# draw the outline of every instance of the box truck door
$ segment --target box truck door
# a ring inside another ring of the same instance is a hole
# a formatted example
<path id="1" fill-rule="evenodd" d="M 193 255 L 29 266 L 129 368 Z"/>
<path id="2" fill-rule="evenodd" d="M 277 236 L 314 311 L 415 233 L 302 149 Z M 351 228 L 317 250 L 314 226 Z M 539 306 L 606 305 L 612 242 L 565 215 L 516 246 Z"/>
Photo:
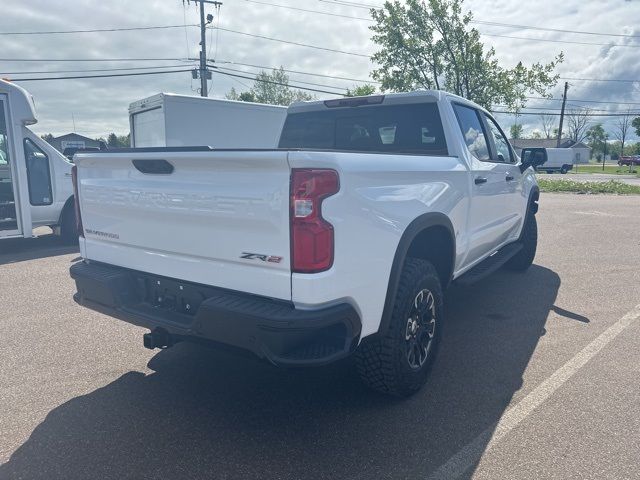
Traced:
<path id="1" fill-rule="evenodd" d="M 20 224 L 17 213 L 16 202 L 18 198 L 14 172 L 15 170 L 15 161 L 12 154 L 13 153 L 12 142 L 9 134 L 10 130 L 10 125 L 8 111 L 8 101 L 6 95 L 0 93 L 0 237 L 17 235 L 21 233 Z"/>

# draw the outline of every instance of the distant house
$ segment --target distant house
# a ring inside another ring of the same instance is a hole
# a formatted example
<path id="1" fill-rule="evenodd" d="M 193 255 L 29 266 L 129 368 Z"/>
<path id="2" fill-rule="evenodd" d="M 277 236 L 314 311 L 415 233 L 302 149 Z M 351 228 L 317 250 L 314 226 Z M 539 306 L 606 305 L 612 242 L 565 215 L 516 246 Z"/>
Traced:
<path id="1" fill-rule="evenodd" d="M 557 139 L 510 139 L 510 142 L 516 151 L 519 156 L 523 148 L 557 148 Z M 588 163 L 591 155 L 591 150 L 589 146 L 581 142 L 575 142 L 570 139 L 563 139 L 560 144 L 560 148 L 568 148 L 573 150 L 574 154 L 574 163 Z"/>
<path id="2" fill-rule="evenodd" d="M 100 142 L 96 140 L 74 133 L 70 133 L 59 137 L 55 137 L 51 140 L 50 144 L 59 151 L 63 153 L 66 148 L 76 148 L 80 149 L 94 147 L 100 148 Z"/>

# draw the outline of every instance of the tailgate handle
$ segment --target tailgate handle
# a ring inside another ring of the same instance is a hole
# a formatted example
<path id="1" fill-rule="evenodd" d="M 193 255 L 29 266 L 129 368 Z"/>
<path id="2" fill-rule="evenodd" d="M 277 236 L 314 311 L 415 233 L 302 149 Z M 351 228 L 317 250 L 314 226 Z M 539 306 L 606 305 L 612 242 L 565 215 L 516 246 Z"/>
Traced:
<path id="1" fill-rule="evenodd" d="M 174 169 L 173 165 L 167 161 L 163 159 L 137 159 L 132 161 L 134 167 L 139 171 L 145 174 L 169 174 L 173 173 Z"/>

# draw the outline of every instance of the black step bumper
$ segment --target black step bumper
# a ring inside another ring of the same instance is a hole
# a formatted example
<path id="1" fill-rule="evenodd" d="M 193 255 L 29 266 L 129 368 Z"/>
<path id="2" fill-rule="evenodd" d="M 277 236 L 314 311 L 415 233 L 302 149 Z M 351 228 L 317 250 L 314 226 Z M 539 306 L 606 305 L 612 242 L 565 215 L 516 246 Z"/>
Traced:
<path id="1" fill-rule="evenodd" d="M 74 300 L 81 305 L 136 325 L 167 333 L 176 341 L 185 340 L 208 341 L 247 350 L 277 365 L 318 365 L 330 363 L 346 356 L 356 348 L 361 330 L 361 322 L 358 314 L 350 304 L 344 303 L 314 310 L 298 310 L 293 303 L 173 279 L 104 264 L 79 262 L 70 268 L 71 277 L 75 280 L 77 289 Z"/>

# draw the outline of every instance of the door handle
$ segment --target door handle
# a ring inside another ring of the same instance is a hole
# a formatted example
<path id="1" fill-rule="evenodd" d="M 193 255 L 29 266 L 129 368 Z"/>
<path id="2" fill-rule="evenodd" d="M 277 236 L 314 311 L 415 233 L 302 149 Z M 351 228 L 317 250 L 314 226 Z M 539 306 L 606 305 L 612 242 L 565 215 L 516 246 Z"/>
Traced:
<path id="1" fill-rule="evenodd" d="M 477 177 L 474 179 L 474 183 L 477 185 L 478 185 L 482 184 L 487 183 L 487 178 L 485 177 Z"/>
<path id="2" fill-rule="evenodd" d="M 514 176 L 513 176 L 509 174 L 507 174 L 507 177 L 506 175 L 505 179 L 507 182 L 514 180 Z"/>

